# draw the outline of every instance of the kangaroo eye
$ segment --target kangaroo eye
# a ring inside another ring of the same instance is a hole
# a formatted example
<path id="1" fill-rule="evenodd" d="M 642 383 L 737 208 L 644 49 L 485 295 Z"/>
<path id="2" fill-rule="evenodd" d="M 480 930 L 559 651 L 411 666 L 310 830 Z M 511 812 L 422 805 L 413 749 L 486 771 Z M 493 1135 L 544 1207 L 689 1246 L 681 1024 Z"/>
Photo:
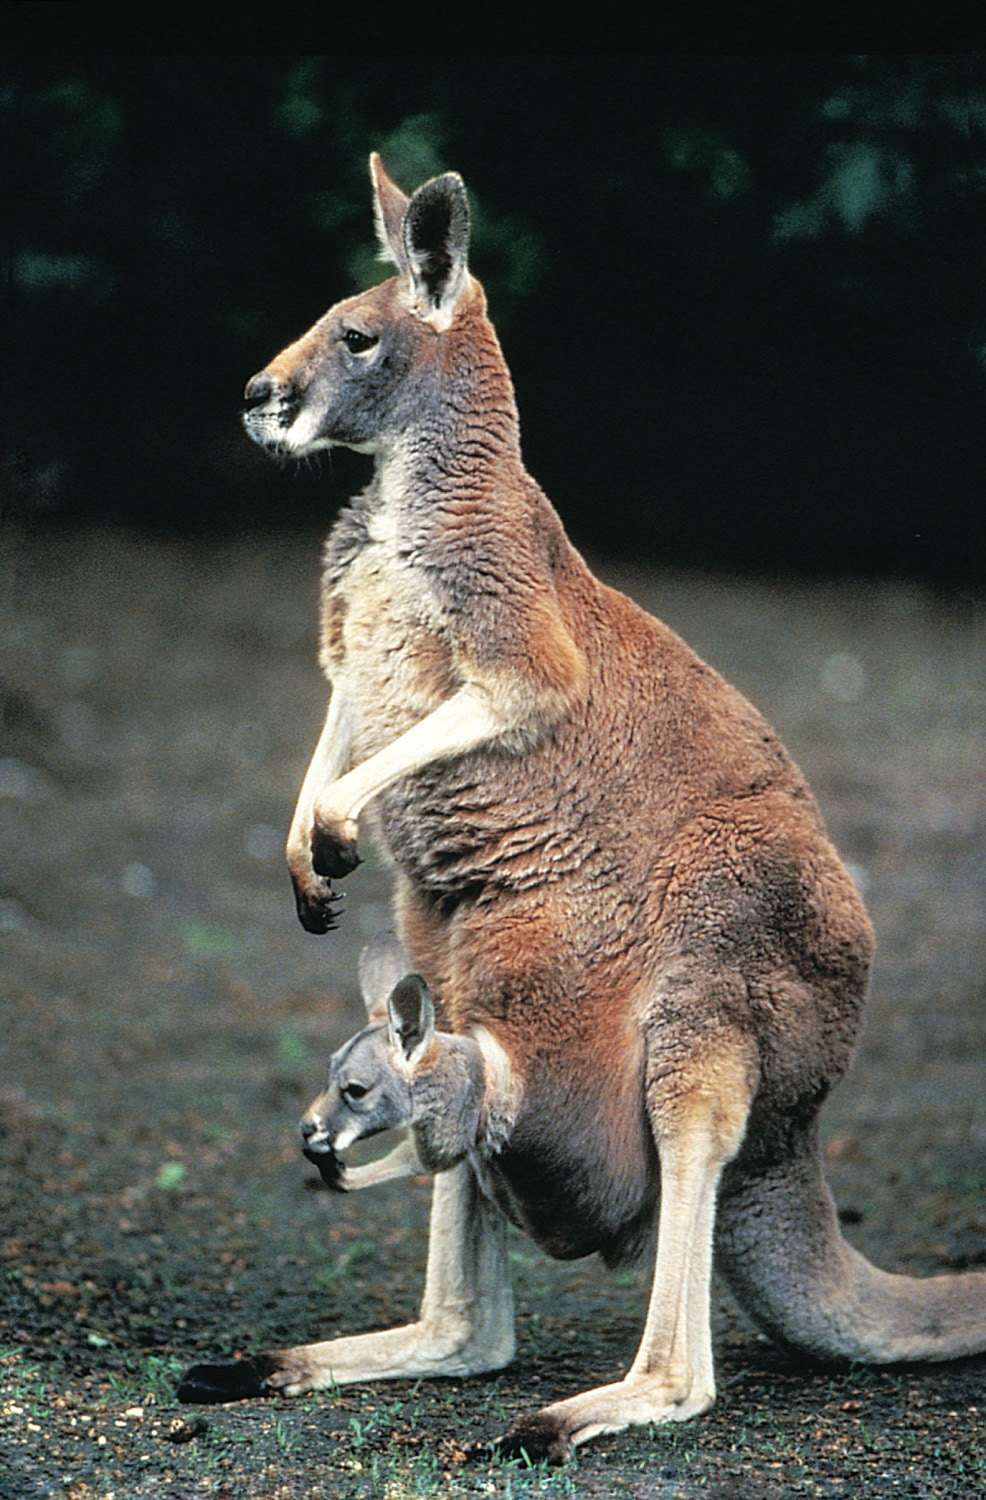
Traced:
<path id="1" fill-rule="evenodd" d="M 343 339 L 350 353 L 359 354 L 367 351 L 378 343 L 377 336 L 367 334 L 351 327 L 344 332 Z"/>
<path id="2" fill-rule="evenodd" d="M 357 1100 L 361 1099 L 366 1095 L 368 1091 L 367 1087 L 357 1082 L 349 1082 L 344 1087 L 342 1091 L 344 1097 L 348 1100 Z"/>

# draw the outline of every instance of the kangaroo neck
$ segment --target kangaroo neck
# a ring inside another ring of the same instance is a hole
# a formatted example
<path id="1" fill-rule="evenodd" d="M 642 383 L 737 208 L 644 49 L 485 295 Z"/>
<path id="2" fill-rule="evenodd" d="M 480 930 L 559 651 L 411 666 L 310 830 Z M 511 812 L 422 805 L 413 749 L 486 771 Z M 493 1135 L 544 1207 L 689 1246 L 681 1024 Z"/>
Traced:
<path id="1" fill-rule="evenodd" d="M 410 520 L 418 511 L 445 507 L 454 512 L 474 513 L 506 492 L 520 493 L 531 485 L 521 458 L 518 420 L 511 380 L 491 326 L 484 318 L 467 315 L 430 378 L 417 393 L 403 429 L 377 456 L 376 488 L 379 501 Z"/>

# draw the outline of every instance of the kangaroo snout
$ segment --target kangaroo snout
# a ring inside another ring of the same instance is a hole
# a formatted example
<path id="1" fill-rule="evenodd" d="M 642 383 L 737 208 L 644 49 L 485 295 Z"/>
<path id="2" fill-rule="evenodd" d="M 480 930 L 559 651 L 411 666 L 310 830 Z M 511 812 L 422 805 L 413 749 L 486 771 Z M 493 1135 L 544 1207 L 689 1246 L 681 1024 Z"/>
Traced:
<path id="1" fill-rule="evenodd" d="M 302 404 L 303 392 L 295 382 L 279 380 L 268 368 L 253 376 L 245 386 L 242 419 L 247 434 L 262 447 L 277 449 L 283 443 L 286 432 L 297 416 Z"/>
<path id="2" fill-rule="evenodd" d="M 331 1149 L 324 1123 L 309 1110 L 301 1119 L 299 1127 L 303 1145 L 306 1152 L 321 1153 Z"/>

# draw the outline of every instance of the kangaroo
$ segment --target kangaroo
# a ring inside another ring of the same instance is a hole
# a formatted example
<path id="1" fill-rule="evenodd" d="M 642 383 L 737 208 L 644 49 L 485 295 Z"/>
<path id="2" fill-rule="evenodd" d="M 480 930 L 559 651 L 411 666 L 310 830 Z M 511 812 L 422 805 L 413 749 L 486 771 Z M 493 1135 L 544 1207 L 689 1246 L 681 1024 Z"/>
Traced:
<path id="1" fill-rule="evenodd" d="M 372 157 L 376 227 L 397 274 L 336 306 L 246 385 L 246 431 L 274 457 L 302 457 L 338 443 L 374 455 L 373 482 L 336 520 L 324 553 L 320 657 L 331 687 L 327 719 L 300 794 L 286 849 L 300 918 L 310 932 L 325 932 L 336 920 L 334 882 L 356 866 L 360 816 L 367 815 L 395 867 L 395 921 L 411 967 L 439 1000 L 452 1035 L 473 1042 L 483 1067 L 482 1106 L 497 1123 L 491 1150 L 465 1155 L 435 1177 L 426 1281 L 419 1319 L 409 1326 L 275 1351 L 231 1367 L 200 1367 L 185 1378 L 187 1399 L 221 1399 L 262 1391 L 291 1395 L 349 1381 L 474 1373 L 504 1366 L 515 1350 L 504 1224 L 512 1220 L 553 1256 L 625 1259 L 656 1229 L 656 1274 L 639 1350 L 624 1378 L 519 1416 L 499 1441 L 503 1452 L 556 1461 L 597 1434 L 699 1415 L 715 1399 L 709 1285 L 714 1260 L 742 1306 L 774 1339 L 820 1361 L 940 1360 L 986 1350 L 986 1273 L 910 1278 L 878 1271 L 843 1240 L 821 1166 L 817 1112 L 849 1062 L 860 1025 L 874 938 L 859 894 L 837 856 L 803 776 L 762 716 L 665 626 L 593 576 L 522 461 L 513 387 L 478 283 L 468 270 L 469 211 L 462 179 L 447 172 L 405 195 Z M 397 1047 L 394 1025 L 387 1064 L 414 1077 L 428 1054 Z"/>

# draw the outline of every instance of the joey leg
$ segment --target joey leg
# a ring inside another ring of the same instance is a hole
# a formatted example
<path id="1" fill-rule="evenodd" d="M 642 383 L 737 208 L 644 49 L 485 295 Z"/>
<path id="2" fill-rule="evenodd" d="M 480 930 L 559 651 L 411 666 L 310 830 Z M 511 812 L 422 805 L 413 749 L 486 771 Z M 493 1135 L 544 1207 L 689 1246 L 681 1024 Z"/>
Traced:
<path id="1" fill-rule="evenodd" d="M 274 1351 L 232 1365 L 192 1367 L 179 1386 L 180 1400 L 219 1401 L 272 1393 L 291 1396 L 328 1386 L 382 1379 L 469 1375 L 503 1367 L 512 1358 L 514 1346 L 513 1308 L 503 1216 L 482 1196 L 471 1168 L 465 1163 L 435 1178 L 425 1292 L 418 1321 L 404 1327 L 346 1337 Z"/>

